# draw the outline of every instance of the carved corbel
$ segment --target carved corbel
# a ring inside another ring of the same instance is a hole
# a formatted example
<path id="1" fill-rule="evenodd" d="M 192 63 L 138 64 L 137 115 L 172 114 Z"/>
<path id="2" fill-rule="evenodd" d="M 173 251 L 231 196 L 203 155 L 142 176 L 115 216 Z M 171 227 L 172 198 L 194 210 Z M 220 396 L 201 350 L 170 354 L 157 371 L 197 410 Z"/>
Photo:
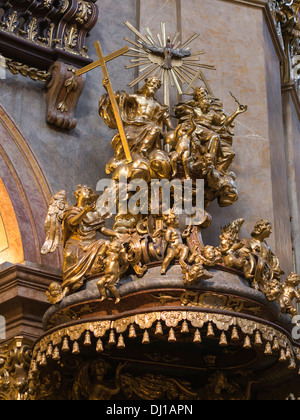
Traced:
<path id="1" fill-rule="evenodd" d="M 85 85 L 86 76 L 84 75 L 77 77 L 75 75 L 76 68 L 58 61 L 53 64 L 49 70 L 52 78 L 46 86 L 46 101 L 47 111 L 46 119 L 48 123 L 59 128 L 70 130 L 74 129 L 77 124 L 77 120 L 75 117 L 75 113 L 77 104 Z"/>

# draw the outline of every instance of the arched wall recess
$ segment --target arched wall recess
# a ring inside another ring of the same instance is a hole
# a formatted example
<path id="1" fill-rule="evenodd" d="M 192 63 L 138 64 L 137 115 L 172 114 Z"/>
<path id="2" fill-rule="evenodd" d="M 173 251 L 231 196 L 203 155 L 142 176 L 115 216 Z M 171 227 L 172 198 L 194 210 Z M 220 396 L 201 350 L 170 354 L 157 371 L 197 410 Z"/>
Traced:
<path id="1" fill-rule="evenodd" d="M 24 256 L 22 240 L 20 231 L 16 216 L 10 199 L 6 189 L 0 177 L 0 247 L 0 263 L 4 262 L 17 263 L 22 263 L 24 260 Z"/>
<path id="2" fill-rule="evenodd" d="M 46 177 L 37 159 L 28 142 L 20 130 L 12 119 L 0 104 L 0 177 L 3 185 L 8 194 L 14 211 L 21 236 L 25 261 L 57 267 L 61 266 L 61 256 L 57 253 L 44 257 L 39 253 L 45 237 L 44 228 L 44 222 L 47 212 L 49 203 L 52 193 Z M 0 209 L 2 204 L 0 200 Z"/>

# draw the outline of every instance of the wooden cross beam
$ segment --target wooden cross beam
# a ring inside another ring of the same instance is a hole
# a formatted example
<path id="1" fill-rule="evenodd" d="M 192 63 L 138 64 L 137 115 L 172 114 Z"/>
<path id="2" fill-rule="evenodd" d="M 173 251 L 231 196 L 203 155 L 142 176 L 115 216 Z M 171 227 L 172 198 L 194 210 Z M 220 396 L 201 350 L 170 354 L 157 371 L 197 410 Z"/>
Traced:
<path id="1" fill-rule="evenodd" d="M 124 54 L 130 50 L 129 47 L 125 47 L 115 52 L 104 57 L 102 51 L 99 41 L 98 40 L 95 44 L 96 51 L 98 56 L 98 60 L 96 62 L 92 63 L 81 69 L 76 71 L 76 76 L 79 76 L 88 72 L 96 68 L 101 67 L 103 74 L 104 80 L 104 84 L 107 90 L 113 110 L 118 129 L 124 150 L 127 162 L 130 163 L 133 161 L 128 143 L 125 132 L 119 109 L 112 86 L 107 68 L 106 63 Z"/>

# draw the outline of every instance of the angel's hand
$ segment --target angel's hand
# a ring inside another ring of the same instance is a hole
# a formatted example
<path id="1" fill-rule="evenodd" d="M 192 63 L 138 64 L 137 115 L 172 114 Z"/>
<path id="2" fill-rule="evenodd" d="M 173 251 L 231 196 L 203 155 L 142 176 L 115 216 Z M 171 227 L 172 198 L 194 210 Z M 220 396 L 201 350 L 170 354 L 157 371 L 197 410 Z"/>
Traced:
<path id="1" fill-rule="evenodd" d="M 87 213 L 91 212 L 95 212 L 96 210 L 96 203 L 92 203 L 94 204 L 90 204 L 85 207 L 85 212 Z"/>

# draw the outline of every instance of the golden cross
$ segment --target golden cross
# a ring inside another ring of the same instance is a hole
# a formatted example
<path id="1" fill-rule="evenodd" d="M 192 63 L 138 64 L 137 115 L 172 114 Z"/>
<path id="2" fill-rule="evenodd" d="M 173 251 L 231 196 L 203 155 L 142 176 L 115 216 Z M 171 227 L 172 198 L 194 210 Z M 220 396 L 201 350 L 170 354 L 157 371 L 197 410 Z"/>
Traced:
<path id="1" fill-rule="evenodd" d="M 112 86 L 109 76 L 107 68 L 106 63 L 124 54 L 130 50 L 129 47 L 125 47 L 111 54 L 104 57 L 102 51 L 99 41 L 95 42 L 96 52 L 97 50 L 98 60 L 75 72 L 76 76 L 79 76 L 101 66 L 104 78 L 104 83 L 108 93 L 111 103 L 116 121 L 122 143 L 127 161 L 129 163 L 133 162 L 132 158 L 131 153 L 125 132 L 119 109 Z"/>

